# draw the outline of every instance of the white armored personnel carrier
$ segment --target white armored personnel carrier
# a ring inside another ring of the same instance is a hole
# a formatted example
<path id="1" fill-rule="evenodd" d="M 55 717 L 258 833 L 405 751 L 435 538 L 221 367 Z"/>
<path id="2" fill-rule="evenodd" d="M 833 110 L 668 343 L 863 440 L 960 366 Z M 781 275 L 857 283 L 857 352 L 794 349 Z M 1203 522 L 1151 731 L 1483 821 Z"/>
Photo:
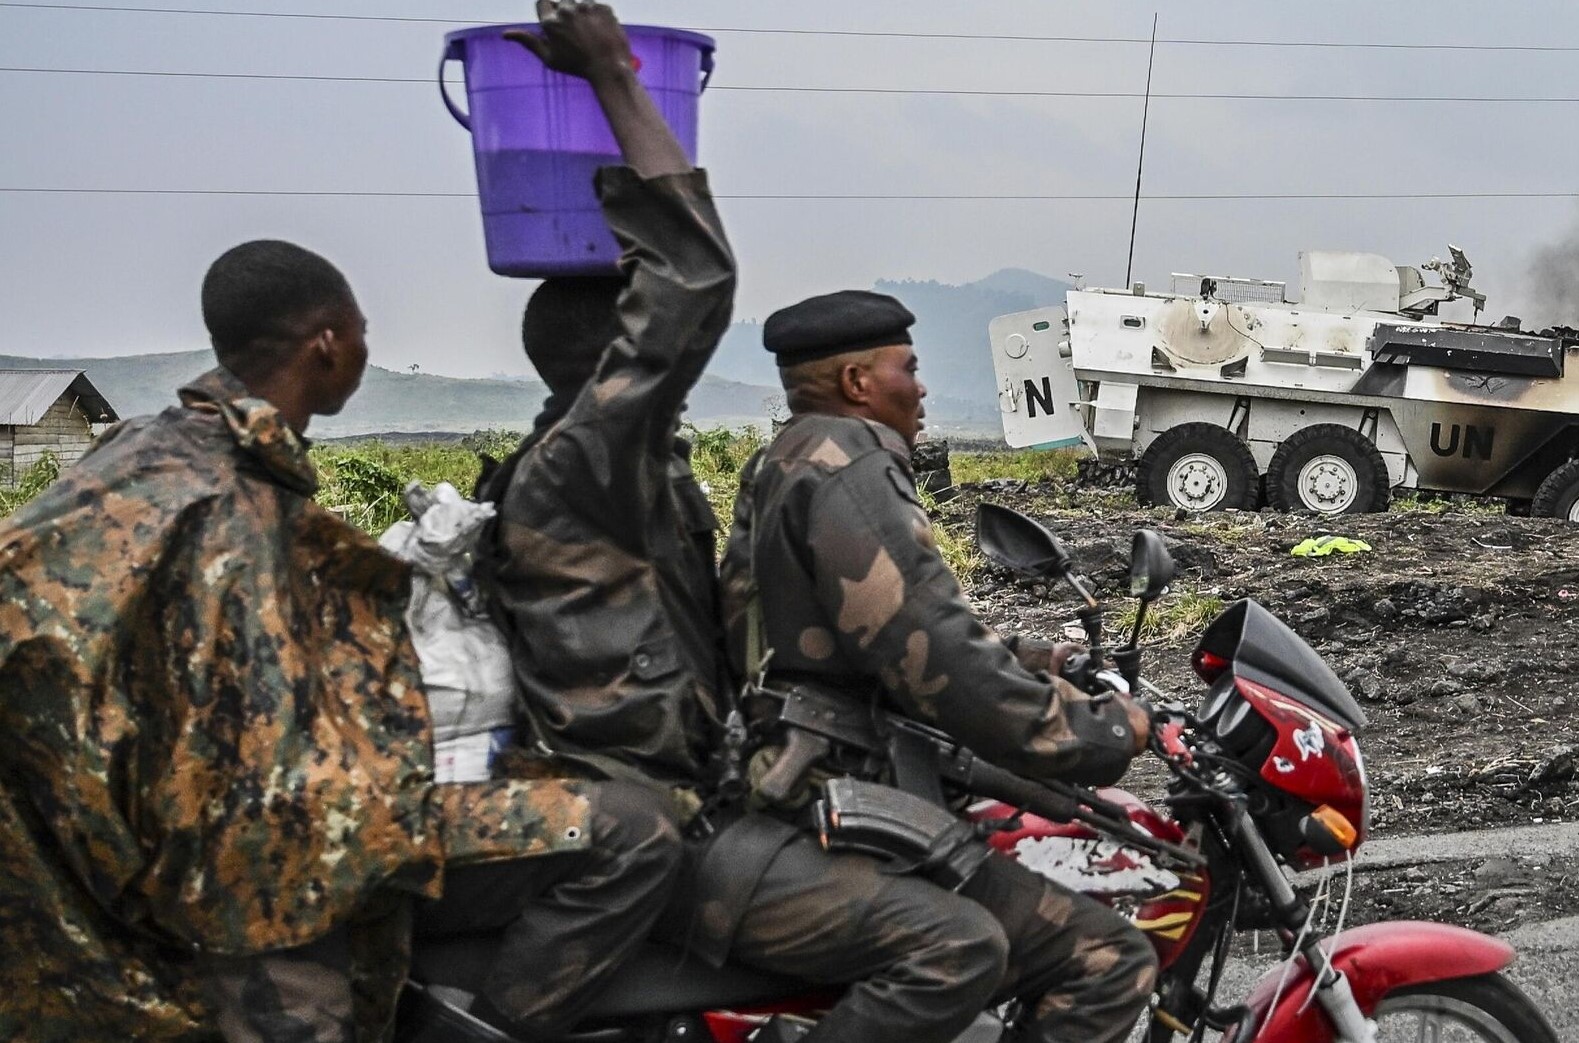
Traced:
<path id="1" fill-rule="evenodd" d="M 1579 364 L 1570 361 L 1579 345 L 1573 330 L 1524 333 L 1513 318 L 1493 327 L 1438 319 L 1439 304 L 1463 297 L 1479 312 L 1486 298 L 1470 288 L 1471 267 L 1461 250 L 1450 246 L 1450 259 L 1422 266 L 1439 274 L 1441 286 L 1427 286 L 1420 270 L 1365 253 L 1314 251 L 1300 255 L 1300 292 L 1291 300 L 1284 282 L 1175 274 L 1170 293 L 1150 292 L 1139 282 L 1128 290 L 1076 289 L 1058 306 L 1001 316 L 989 325 L 1006 439 L 1012 447 L 1087 443 L 1105 463 L 1134 462 L 1138 499 L 1200 511 L 1269 505 L 1331 514 L 1385 510 L 1394 487 L 1505 497 L 1513 510 L 1579 519 Z"/>

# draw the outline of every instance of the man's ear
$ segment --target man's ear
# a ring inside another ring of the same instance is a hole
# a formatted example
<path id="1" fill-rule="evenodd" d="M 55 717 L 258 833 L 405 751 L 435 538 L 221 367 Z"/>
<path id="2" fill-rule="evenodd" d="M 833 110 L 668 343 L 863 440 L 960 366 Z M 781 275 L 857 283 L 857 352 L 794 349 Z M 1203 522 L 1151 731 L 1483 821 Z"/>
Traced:
<path id="1" fill-rule="evenodd" d="M 323 365 L 333 368 L 336 363 L 336 339 L 332 327 L 326 326 L 319 330 L 308 342 L 308 347 L 316 361 Z"/>
<path id="2" fill-rule="evenodd" d="M 841 394 L 852 405 L 866 405 L 870 396 L 870 390 L 867 369 L 862 363 L 850 362 L 840 368 L 838 381 Z"/>

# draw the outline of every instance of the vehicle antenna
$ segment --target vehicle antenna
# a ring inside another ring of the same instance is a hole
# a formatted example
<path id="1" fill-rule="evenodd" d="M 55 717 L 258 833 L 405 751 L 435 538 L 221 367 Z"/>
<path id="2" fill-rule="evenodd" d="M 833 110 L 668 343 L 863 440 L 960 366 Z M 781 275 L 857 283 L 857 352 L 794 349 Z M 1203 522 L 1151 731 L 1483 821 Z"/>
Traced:
<path id="1" fill-rule="evenodd" d="M 1149 102 L 1157 32 L 1158 15 L 1154 12 L 1153 24 L 1149 54 L 1138 163 L 1128 260 L 1126 268 L 1125 288 L 1131 287 L 1133 260 L 1143 169 L 1146 132 L 1149 115 Z"/>

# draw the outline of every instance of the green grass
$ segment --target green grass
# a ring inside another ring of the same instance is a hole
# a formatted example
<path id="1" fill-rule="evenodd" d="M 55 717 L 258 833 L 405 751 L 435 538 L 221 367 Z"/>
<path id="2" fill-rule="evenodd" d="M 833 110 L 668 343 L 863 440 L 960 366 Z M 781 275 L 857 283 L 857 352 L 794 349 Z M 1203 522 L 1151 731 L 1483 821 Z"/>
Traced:
<path id="1" fill-rule="evenodd" d="M 964 585 L 984 562 L 969 525 L 961 521 L 951 524 L 939 518 L 938 504 L 930 493 L 922 489 L 919 494 L 923 505 L 932 521 L 932 531 L 936 546 L 945 563 L 958 580 Z"/>
<path id="2" fill-rule="evenodd" d="M 1142 626 L 1141 637 L 1142 642 L 1171 642 L 1197 637 L 1223 610 L 1223 601 L 1218 597 L 1185 591 L 1175 591 L 1152 605 Z M 1114 640 L 1127 635 L 1134 624 L 1138 607 L 1135 601 L 1127 601 L 1119 611 L 1112 616 L 1109 625 Z"/>
<path id="3" fill-rule="evenodd" d="M 1071 480 L 1075 477 L 1080 453 L 1071 449 L 1021 450 L 952 453 L 950 457 L 950 469 L 956 484 L 974 483 L 992 479 L 1007 479 L 1034 482 L 1053 480 Z"/>
<path id="4" fill-rule="evenodd" d="M 321 479 L 317 501 L 365 531 L 376 535 L 408 515 L 402 496 L 405 486 L 415 479 L 429 486 L 447 480 L 464 495 L 471 494 L 480 470 L 479 448 L 498 458 L 513 449 L 520 435 L 486 435 L 481 443 L 469 439 L 460 443 L 415 443 L 398 445 L 371 440 L 363 442 L 313 447 L 310 455 Z"/>
<path id="5" fill-rule="evenodd" d="M 1395 496 L 1389 505 L 1389 512 L 1434 514 L 1453 513 L 1501 514 L 1506 512 L 1506 505 L 1499 501 L 1484 499 L 1471 499 L 1411 490 L 1406 490 Z"/>

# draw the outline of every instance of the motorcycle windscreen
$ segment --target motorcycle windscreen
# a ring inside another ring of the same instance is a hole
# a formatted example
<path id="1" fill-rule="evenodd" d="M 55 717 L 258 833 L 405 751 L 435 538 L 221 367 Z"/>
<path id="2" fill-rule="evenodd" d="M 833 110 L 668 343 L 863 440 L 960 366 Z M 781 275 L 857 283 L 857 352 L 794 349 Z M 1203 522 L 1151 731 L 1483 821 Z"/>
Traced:
<path id="1" fill-rule="evenodd" d="M 1197 647 L 1230 663 L 1229 672 L 1266 686 L 1321 711 L 1350 728 L 1361 728 L 1368 720 L 1343 683 L 1314 649 L 1269 611 L 1250 598 L 1231 604 L 1207 629 Z"/>

